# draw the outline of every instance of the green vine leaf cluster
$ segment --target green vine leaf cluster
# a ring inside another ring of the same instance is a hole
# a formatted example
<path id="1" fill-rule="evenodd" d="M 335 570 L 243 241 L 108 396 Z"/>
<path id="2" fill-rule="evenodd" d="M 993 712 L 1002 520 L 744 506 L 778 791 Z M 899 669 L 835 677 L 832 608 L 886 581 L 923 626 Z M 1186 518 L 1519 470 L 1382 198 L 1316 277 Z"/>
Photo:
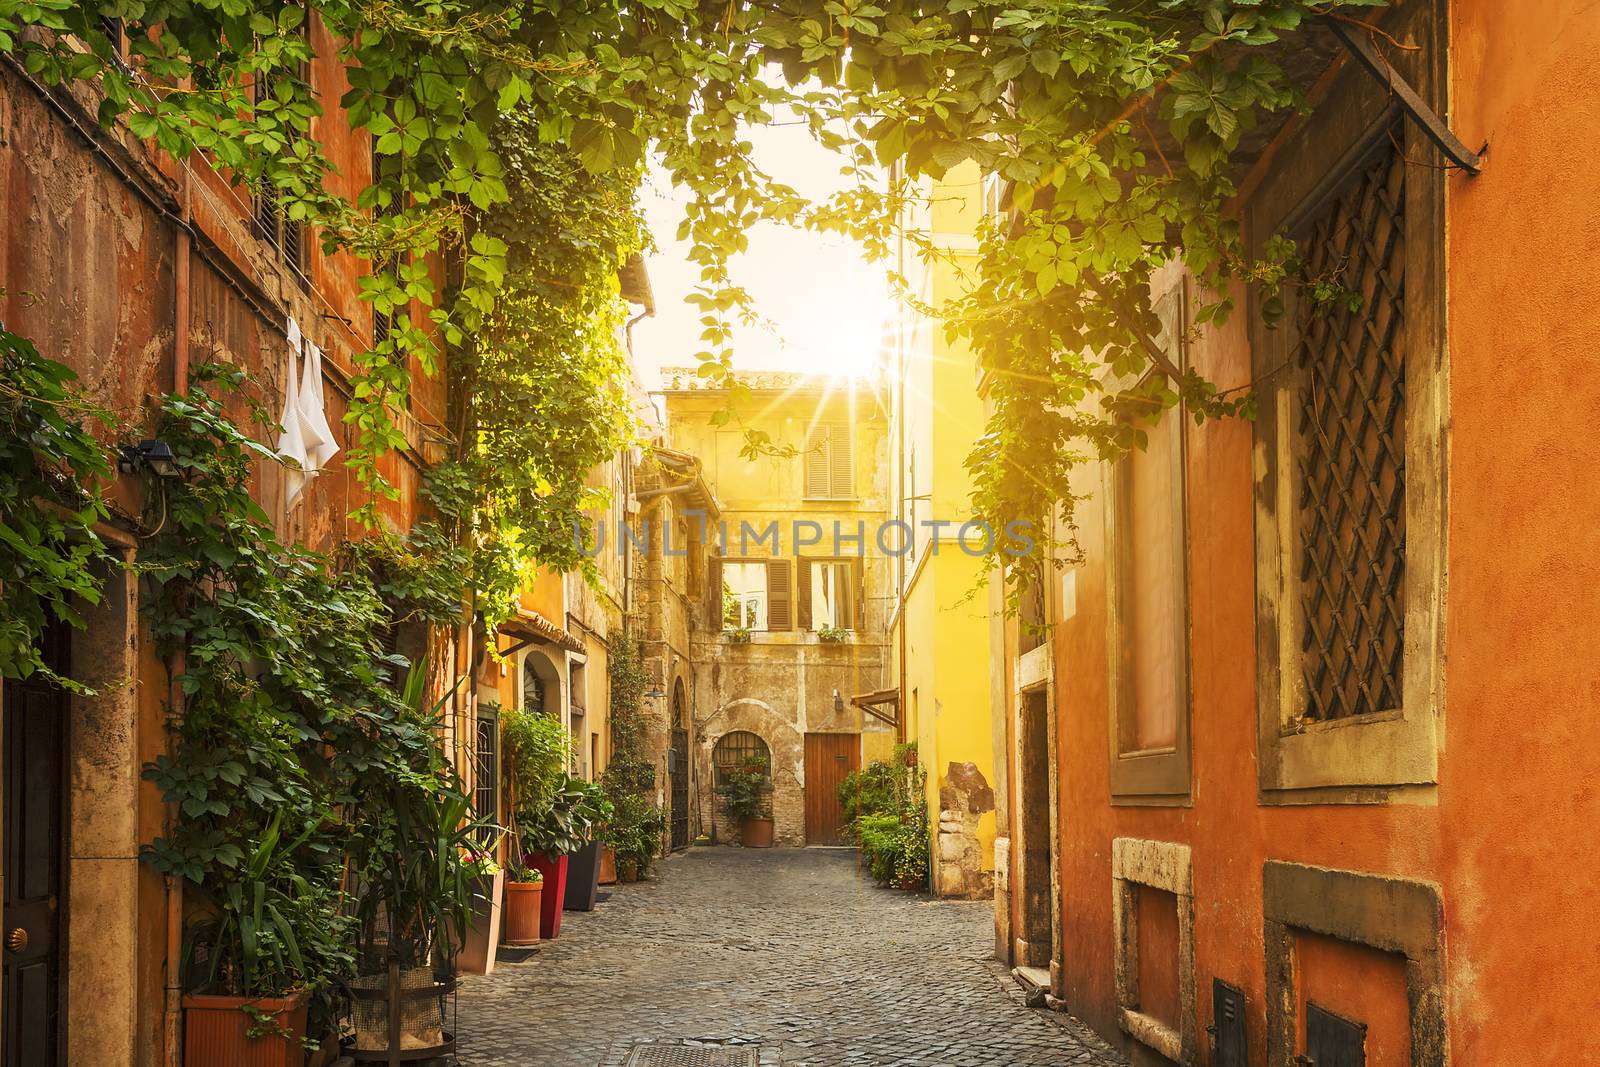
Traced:
<path id="1" fill-rule="evenodd" d="M 985 236 L 967 299 L 934 310 L 991 372 L 994 416 L 971 456 L 976 514 L 993 522 L 1056 518 L 1072 529 L 1072 472 L 1084 462 L 1138 447 L 1144 422 L 1181 399 L 1197 419 L 1249 413 L 1248 394 L 1224 393 L 1152 352 L 1151 272 L 1178 259 L 1196 279 L 1198 325 L 1227 318 L 1242 286 L 1259 289 L 1265 309 L 1294 275 L 1287 241 L 1252 261 L 1240 244 L 1232 163 L 1246 135 L 1268 116 L 1305 106 L 1277 56 L 1314 17 L 1353 19 L 1384 0 L 875 0 L 783 0 L 775 4 L 514 5 L 495 0 L 314 0 L 303 9 L 198 0 L 0 1 L 0 45 L 44 81 L 91 81 L 102 96 L 101 121 L 122 121 L 180 159 L 197 156 L 317 227 L 323 246 L 406 267 L 374 268 L 362 296 L 399 313 L 390 339 L 358 357 L 351 467 L 374 492 L 393 492 L 377 473 L 377 457 L 402 441 L 392 410 L 405 395 L 411 361 L 436 374 L 447 350 L 466 349 L 483 370 L 521 333 L 548 328 L 547 307 L 527 305 L 528 277 L 515 266 L 517 171 L 529 143 L 554 146 L 590 174 L 637 184 L 642 158 L 652 156 L 689 198 L 679 236 L 692 244 L 702 283 L 690 298 L 703 315 L 702 374 L 740 400 L 731 347 L 733 325 L 759 317 L 734 268 L 752 226 L 768 221 L 843 234 L 883 257 L 904 237 L 912 249 L 932 250 L 912 224 L 935 182 L 967 164 L 1009 190 L 1006 218 Z M 312 57 L 339 59 L 349 84 L 339 99 L 352 125 L 373 135 L 380 163 L 373 185 L 351 201 L 327 191 L 331 165 L 312 135 L 333 90 L 305 78 Z M 753 160 L 749 128 L 798 120 L 839 157 L 844 190 L 814 203 Z M 518 552 L 561 553 L 522 509 L 495 502 L 487 525 Z M 420 259 L 441 253 L 458 262 L 459 286 L 443 294 Z M 571 482 L 519 478 L 513 497 L 558 498 Z M 123 20 L 130 58 L 122 64 L 103 28 L 105 18 Z M 578 307 L 605 294 L 583 272 Z M 526 402 L 525 382 L 506 380 L 505 403 Z M 570 249 L 570 234 L 544 233 L 540 248 Z M 547 358 L 570 339 L 542 336 Z M 404 310 L 411 299 L 429 309 L 423 322 Z M 783 446 L 751 437 L 753 452 Z M 556 359 L 549 373 L 576 373 Z"/>
<path id="2" fill-rule="evenodd" d="M 100 488 L 113 476 L 105 449 L 85 425 L 111 426 L 111 416 L 85 402 L 75 387 L 76 374 L 62 364 L 43 358 L 29 341 L 0 326 L 0 678 L 25 678 L 40 672 L 74 688 L 82 687 L 50 670 L 41 658 L 41 639 L 46 626 L 58 621 L 82 629 L 80 606 L 99 604 L 102 581 L 117 562 L 96 533 L 95 525 L 109 516 Z"/>
<path id="3" fill-rule="evenodd" d="M 250 489 L 254 469 L 273 453 L 230 419 L 226 407 L 243 380 L 237 371 L 212 365 L 199 369 L 188 394 L 164 398 L 159 428 L 183 475 L 151 486 L 151 535 L 138 557 L 143 606 L 156 649 L 169 664 L 183 703 L 170 720 L 172 748 L 144 771 L 174 810 L 168 830 L 145 847 L 143 858 L 159 871 L 184 879 L 210 907 L 194 931 L 206 943 L 205 973 L 189 979 L 247 995 L 275 995 L 352 977 L 356 962 L 372 958 L 376 936 L 405 946 L 416 959 L 465 922 L 469 886 L 460 851 L 478 829 L 440 742 L 438 710 L 423 701 L 423 670 L 385 652 L 384 635 L 409 608 L 387 602 L 371 570 L 348 559 L 343 567 L 302 548 L 280 544 Z"/>

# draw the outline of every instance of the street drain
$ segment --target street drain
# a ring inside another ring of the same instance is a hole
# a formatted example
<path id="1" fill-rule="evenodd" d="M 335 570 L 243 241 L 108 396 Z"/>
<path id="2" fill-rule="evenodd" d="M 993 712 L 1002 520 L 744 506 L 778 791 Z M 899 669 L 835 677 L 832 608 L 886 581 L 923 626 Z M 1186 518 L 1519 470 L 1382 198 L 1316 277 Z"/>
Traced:
<path id="1" fill-rule="evenodd" d="M 651 1043 L 634 1046 L 625 1067 L 759 1067 L 759 1048 L 753 1045 L 721 1046 L 698 1043 Z"/>

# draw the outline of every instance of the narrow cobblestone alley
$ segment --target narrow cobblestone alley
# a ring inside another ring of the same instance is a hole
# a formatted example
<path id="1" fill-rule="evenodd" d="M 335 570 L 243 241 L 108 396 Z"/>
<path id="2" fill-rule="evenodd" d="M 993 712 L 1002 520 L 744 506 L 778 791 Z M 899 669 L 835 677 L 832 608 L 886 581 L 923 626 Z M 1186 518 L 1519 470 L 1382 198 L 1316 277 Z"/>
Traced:
<path id="1" fill-rule="evenodd" d="M 694 1067 L 714 1062 L 710 1056 L 661 1056 L 689 1040 L 743 1051 L 743 1063 L 786 1066 L 1051 1067 L 1123 1063 L 1102 1041 L 1067 1017 L 1026 1008 L 1014 983 L 989 958 L 992 929 L 990 905 L 935 900 L 876 888 L 855 869 L 855 853 L 842 850 L 747 850 L 706 847 L 664 862 L 651 883 L 620 886 L 591 914 L 567 912 L 561 935 L 524 964 L 501 964 L 491 977 L 466 979 L 459 1001 L 463 1067 L 617 1067 L 652 1064 Z M 639 1045 L 657 1054 L 634 1056 Z"/>

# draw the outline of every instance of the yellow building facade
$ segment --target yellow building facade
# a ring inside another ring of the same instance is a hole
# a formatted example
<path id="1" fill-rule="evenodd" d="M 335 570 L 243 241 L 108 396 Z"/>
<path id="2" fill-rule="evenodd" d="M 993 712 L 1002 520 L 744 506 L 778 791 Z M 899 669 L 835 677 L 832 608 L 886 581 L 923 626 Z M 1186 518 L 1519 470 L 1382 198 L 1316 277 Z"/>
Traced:
<path id="1" fill-rule="evenodd" d="M 741 827 L 727 817 L 715 791 L 721 774 L 751 754 L 765 757 L 771 777 L 775 840 L 779 845 L 840 844 L 845 840 L 837 791 L 842 776 L 874 759 L 888 758 L 896 739 L 894 726 L 852 703 L 852 696 L 887 687 L 887 622 L 894 598 L 892 561 L 876 543 L 888 514 L 890 489 L 885 401 L 874 383 L 792 374 L 740 374 L 751 395 L 736 405 L 737 419 L 727 420 L 728 394 L 687 369 L 665 368 L 662 396 L 671 446 L 694 459 L 719 511 L 697 532 L 712 553 L 702 581 L 708 592 L 692 633 L 694 772 L 703 832 L 716 841 L 740 841 Z M 775 446 L 772 454 L 745 456 L 746 430 L 764 431 Z"/>
<path id="2" fill-rule="evenodd" d="M 964 462 L 985 421 L 974 356 L 966 345 L 946 340 L 940 323 L 908 310 L 895 335 L 890 390 L 893 515 L 910 533 L 908 550 L 895 559 L 895 600 L 890 623 L 891 672 L 899 687 L 904 736 L 917 744 L 919 761 L 927 772 L 932 888 L 938 895 L 986 899 L 993 890 L 996 824 L 991 713 L 988 597 L 983 591 L 985 530 L 971 523 L 971 481 Z M 976 255 L 976 228 L 984 210 L 984 193 L 976 167 L 964 166 L 933 186 L 907 226 L 928 235 L 937 254 L 931 257 L 903 245 L 900 267 L 920 302 L 935 308 L 963 294 L 965 272 Z"/>

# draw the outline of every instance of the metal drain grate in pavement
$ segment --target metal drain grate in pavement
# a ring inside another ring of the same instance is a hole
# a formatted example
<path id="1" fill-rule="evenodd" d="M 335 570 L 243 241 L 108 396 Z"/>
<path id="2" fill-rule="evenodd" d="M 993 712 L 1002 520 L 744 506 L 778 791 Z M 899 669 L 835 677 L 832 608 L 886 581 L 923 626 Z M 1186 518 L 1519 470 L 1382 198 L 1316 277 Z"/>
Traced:
<path id="1" fill-rule="evenodd" d="M 759 1048 L 753 1045 L 723 1046 L 695 1043 L 649 1043 L 635 1046 L 626 1062 L 626 1067 L 759 1067 Z"/>

